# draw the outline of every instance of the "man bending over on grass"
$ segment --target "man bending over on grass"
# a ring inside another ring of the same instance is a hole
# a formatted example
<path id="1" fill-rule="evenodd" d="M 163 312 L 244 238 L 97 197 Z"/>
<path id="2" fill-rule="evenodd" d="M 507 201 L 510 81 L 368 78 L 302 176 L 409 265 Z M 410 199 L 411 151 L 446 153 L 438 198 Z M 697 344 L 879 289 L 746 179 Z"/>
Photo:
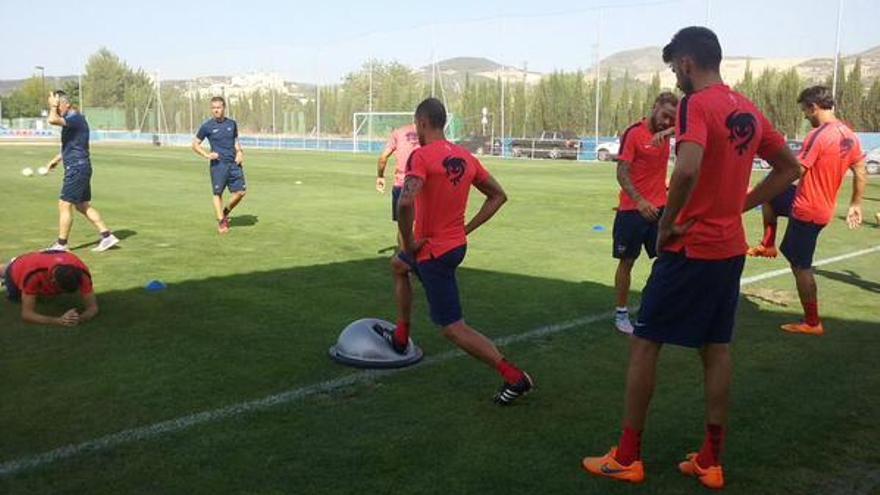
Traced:
<path id="1" fill-rule="evenodd" d="M 90 132 L 86 118 L 70 102 L 66 94 L 62 90 L 50 94 L 48 98 L 49 111 L 47 120 L 49 124 L 62 127 L 61 134 L 62 151 L 48 163 L 50 171 L 63 161 L 64 175 L 62 188 L 59 200 L 59 234 L 57 240 L 48 250 L 67 251 L 69 234 L 73 223 L 73 210 L 75 209 L 85 216 L 96 228 L 101 236 L 97 247 L 91 249 L 96 252 L 103 252 L 118 244 L 119 240 L 104 223 L 99 213 L 91 204 L 91 185 L 92 169 L 89 146 Z"/>
<path id="2" fill-rule="evenodd" d="M 21 303 L 21 317 L 25 323 L 71 327 L 89 321 L 98 314 L 98 306 L 92 284 L 91 276 L 87 267 L 81 260 L 71 253 L 63 251 L 45 251 L 28 253 L 13 259 L 7 264 L 0 263 L 0 280 L 6 288 L 7 298 L 11 301 Z M 37 298 L 51 297 L 66 293 L 78 292 L 81 294 L 85 309 L 81 312 L 73 307 L 57 318 L 41 314 L 36 311 Z"/>
<path id="3" fill-rule="evenodd" d="M 420 147 L 411 154 L 406 167 L 406 176 L 398 207 L 398 225 L 403 249 L 391 260 L 399 312 L 397 328 L 393 330 L 377 326 L 373 329 L 385 338 L 395 351 L 402 354 L 406 352 L 409 339 L 411 306 L 411 290 L 409 274 L 412 270 L 420 279 L 427 297 L 432 321 L 442 328 L 444 336 L 469 354 L 497 370 L 505 381 L 493 400 L 500 405 L 508 405 L 532 389 L 533 381 L 527 374 L 506 360 L 493 342 L 468 325 L 463 318 L 455 272 L 465 257 L 468 235 L 496 214 L 507 198 L 502 188 L 477 159 L 466 150 L 445 140 L 446 109 L 438 99 L 428 98 L 418 105 L 415 115 Z M 477 214 L 466 225 L 464 219 L 471 184 L 487 197 Z"/>
<path id="4" fill-rule="evenodd" d="M 223 97 L 216 96 L 211 99 L 211 106 L 212 118 L 203 123 L 192 143 L 192 149 L 197 155 L 210 160 L 210 172 L 213 190 L 213 204 L 218 224 L 218 231 L 222 234 L 229 232 L 229 214 L 241 201 L 246 193 L 246 182 L 242 168 L 243 158 L 243 151 L 239 141 L 237 123 L 225 116 L 225 101 Z M 224 208 L 222 198 L 223 192 L 227 187 L 232 195 L 229 205 Z M 211 146 L 211 153 L 204 150 L 201 145 L 202 141 L 207 138 Z"/>

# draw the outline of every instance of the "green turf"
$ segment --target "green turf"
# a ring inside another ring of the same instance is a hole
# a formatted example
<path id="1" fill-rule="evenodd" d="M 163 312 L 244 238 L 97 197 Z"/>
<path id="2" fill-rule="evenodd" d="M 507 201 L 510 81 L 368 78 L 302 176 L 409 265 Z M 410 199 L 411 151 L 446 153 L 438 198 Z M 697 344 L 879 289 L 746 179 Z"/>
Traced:
<path id="1" fill-rule="evenodd" d="M 355 373 L 328 360 L 327 349 L 347 322 L 367 315 L 394 319 L 388 255 L 376 253 L 395 242 L 388 198 L 373 190 L 375 158 L 366 156 L 248 151 L 249 192 L 227 236 L 218 237 L 212 217 L 207 166 L 187 150 L 104 145 L 93 148 L 95 205 L 123 239 L 120 249 L 97 255 L 88 250 L 96 235 L 82 217 L 76 219 L 71 243 L 93 272 L 102 312 L 94 321 L 74 330 L 21 325 L 16 305 L 0 302 L 0 463 L 128 429 L 249 400 Z M 501 410 L 488 402 L 500 379 L 471 358 L 460 357 L 253 413 L 65 460 L 0 479 L 0 493 L 621 493 L 635 490 L 580 473 L 580 457 L 604 452 L 616 439 L 622 404 L 627 341 L 604 322 L 505 347 L 509 357 L 536 376 L 538 391 L 514 407 Z M 729 493 L 869 493 L 880 488 L 879 376 L 875 358 L 880 339 L 880 252 L 822 267 L 818 277 L 827 333 L 822 339 L 782 335 L 777 325 L 800 316 L 790 275 L 754 283 L 742 301 L 734 355 L 736 366 L 727 461 Z M 490 336 L 499 337 L 608 311 L 613 303 L 610 234 L 617 189 L 610 165 L 487 161 L 511 197 L 497 218 L 473 235 L 460 280 L 467 320 Z M 644 447 L 649 479 L 639 493 L 700 493 L 701 487 L 675 473 L 674 464 L 701 441 L 702 396 L 700 364 L 694 352 L 669 347 L 664 354 Z M 18 171 L 43 164 L 55 150 L 47 147 L 0 147 L 0 197 L 5 198 L 0 229 L 0 258 L 47 246 L 56 234 L 59 176 L 24 178 Z M 872 224 L 850 233 L 839 219 L 822 234 L 817 259 L 880 245 L 880 230 Z M 428 322 L 422 290 L 416 287 L 414 336 L 430 357 L 452 349 Z M 749 260 L 746 276 L 786 267 L 782 260 Z M 865 208 L 871 217 L 880 206 L 880 184 L 870 184 Z M 650 267 L 641 259 L 634 273 L 633 305 Z M 167 291 L 151 295 L 142 289 L 151 278 L 166 281 Z M 759 233 L 759 214 L 749 213 L 746 221 L 753 240 Z M 69 301 L 55 300 L 40 307 L 59 314 Z"/>

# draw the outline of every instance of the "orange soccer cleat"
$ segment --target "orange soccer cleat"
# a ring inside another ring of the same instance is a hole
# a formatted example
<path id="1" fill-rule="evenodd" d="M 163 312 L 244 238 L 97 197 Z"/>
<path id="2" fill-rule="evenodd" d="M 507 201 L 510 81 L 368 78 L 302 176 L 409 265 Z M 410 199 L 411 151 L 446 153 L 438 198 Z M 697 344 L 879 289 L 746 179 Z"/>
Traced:
<path id="1" fill-rule="evenodd" d="M 748 249 L 747 255 L 753 257 L 757 257 L 776 258 L 778 255 L 777 247 L 773 246 L 767 246 L 760 244 L 756 246 Z"/>
<path id="2" fill-rule="evenodd" d="M 781 329 L 787 332 L 814 335 L 824 335 L 824 329 L 821 322 L 817 325 L 813 326 L 803 322 L 785 324 L 781 325 Z"/>
<path id="3" fill-rule="evenodd" d="M 697 462 L 698 453 L 691 453 L 686 456 L 686 460 L 680 463 L 678 467 L 681 473 L 687 476 L 696 477 L 704 486 L 714 489 L 720 489 L 724 488 L 724 482 L 723 469 L 721 465 L 716 465 L 705 468 L 701 467 Z"/>
<path id="4" fill-rule="evenodd" d="M 632 483 L 641 483 L 646 478 L 642 461 L 638 460 L 627 466 L 621 464 L 614 458 L 618 448 L 615 446 L 605 455 L 601 457 L 585 457 L 582 461 L 582 466 L 584 470 L 594 475 Z"/>

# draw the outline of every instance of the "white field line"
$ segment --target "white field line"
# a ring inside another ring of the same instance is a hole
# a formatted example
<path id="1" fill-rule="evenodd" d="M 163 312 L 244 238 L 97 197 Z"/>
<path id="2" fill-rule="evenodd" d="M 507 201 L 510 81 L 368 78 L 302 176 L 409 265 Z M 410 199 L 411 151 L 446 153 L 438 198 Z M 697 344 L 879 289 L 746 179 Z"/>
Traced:
<path id="1" fill-rule="evenodd" d="M 314 395 L 325 393 L 414 369 L 444 362 L 463 355 L 463 351 L 451 350 L 425 359 L 416 365 L 405 368 L 386 370 L 364 370 L 334 379 L 292 389 L 258 399 L 188 415 L 140 427 L 125 430 L 77 444 L 70 444 L 39 454 L 0 463 L 0 477 L 9 476 L 84 454 L 88 452 L 106 450 L 117 446 L 188 429 L 195 426 L 249 413 L 261 411 L 307 398 Z M 582 317 L 565 322 L 546 326 L 522 333 L 494 339 L 497 344 L 504 345 L 538 338 L 602 321 L 610 321 L 614 312 L 608 312 Z M 813 265 L 820 266 L 880 251 L 880 245 L 869 248 L 817 261 Z M 790 269 L 780 269 L 741 279 L 742 286 L 790 273 Z"/>

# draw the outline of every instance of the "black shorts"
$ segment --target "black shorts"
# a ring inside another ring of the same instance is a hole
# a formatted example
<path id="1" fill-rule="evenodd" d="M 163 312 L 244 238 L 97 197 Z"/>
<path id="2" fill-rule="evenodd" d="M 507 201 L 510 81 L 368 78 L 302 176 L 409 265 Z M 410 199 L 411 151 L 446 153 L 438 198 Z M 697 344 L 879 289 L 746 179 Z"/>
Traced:
<path id="1" fill-rule="evenodd" d="M 787 189 L 775 197 L 769 202 L 777 217 L 778 216 L 790 217 L 791 210 L 795 196 L 797 187 L 795 184 L 791 184 Z"/>
<path id="2" fill-rule="evenodd" d="M 397 205 L 398 207 L 399 198 L 403 187 L 395 186 L 392 189 L 391 201 L 392 215 L 392 221 L 396 222 L 398 220 Z"/>
<path id="3" fill-rule="evenodd" d="M 780 246 L 780 250 L 793 267 L 799 269 L 808 269 L 812 268 L 818 237 L 824 226 L 808 222 L 805 222 L 790 216 L 783 240 Z"/>
<path id="4" fill-rule="evenodd" d="M 655 262 L 643 293 L 641 306 L 633 335 L 652 341 L 696 348 L 709 344 L 724 344 L 731 342 L 740 289 L 740 283 L 745 257 L 741 256 L 720 260 L 699 260 L 687 258 L 684 254 L 663 252 Z"/>
<path id="5" fill-rule="evenodd" d="M 612 256 L 617 259 L 635 259 L 639 257 L 642 245 L 650 258 L 656 257 L 656 245 L 658 221 L 652 222 L 646 219 L 636 210 L 618 211 L 615 217 L 613 229 L 613 247 Z M 662 215 L 662 208 L 660 208 L 657 216 Z"/>
<path id="6" fill-rule="evenodd" d="M 21 292 L 12 279 L 12 266 L 15 260 L 14 258 L 7 265 L 3 275 L 4 283 L 8 299 L 11 301 L 18 302 L 21 300 Z"/>
<path id="7" fill-rule="evenodd" d="M 90 183 L 92 175 L 92 170 L 91 166 L 81 166 L 65 167 L 63 182 L 60 198 L 63 201 L 74 204 L 79 204 L 91 201 L 91 192 Z"/>
<path id="8" fill-rule="evenodd" d="M 445 253 L 439 257 L 415 263 L 407 254 L 399 253 L 398 258 L 408 264 L 420 280 L 424 288 L 430 309 L 431 320 L 438 326 L 444 327 L 462 320 L 462 311 L 456 277 L 456 270 L 463 260 L 466 253 L 466 244 Z"/>

